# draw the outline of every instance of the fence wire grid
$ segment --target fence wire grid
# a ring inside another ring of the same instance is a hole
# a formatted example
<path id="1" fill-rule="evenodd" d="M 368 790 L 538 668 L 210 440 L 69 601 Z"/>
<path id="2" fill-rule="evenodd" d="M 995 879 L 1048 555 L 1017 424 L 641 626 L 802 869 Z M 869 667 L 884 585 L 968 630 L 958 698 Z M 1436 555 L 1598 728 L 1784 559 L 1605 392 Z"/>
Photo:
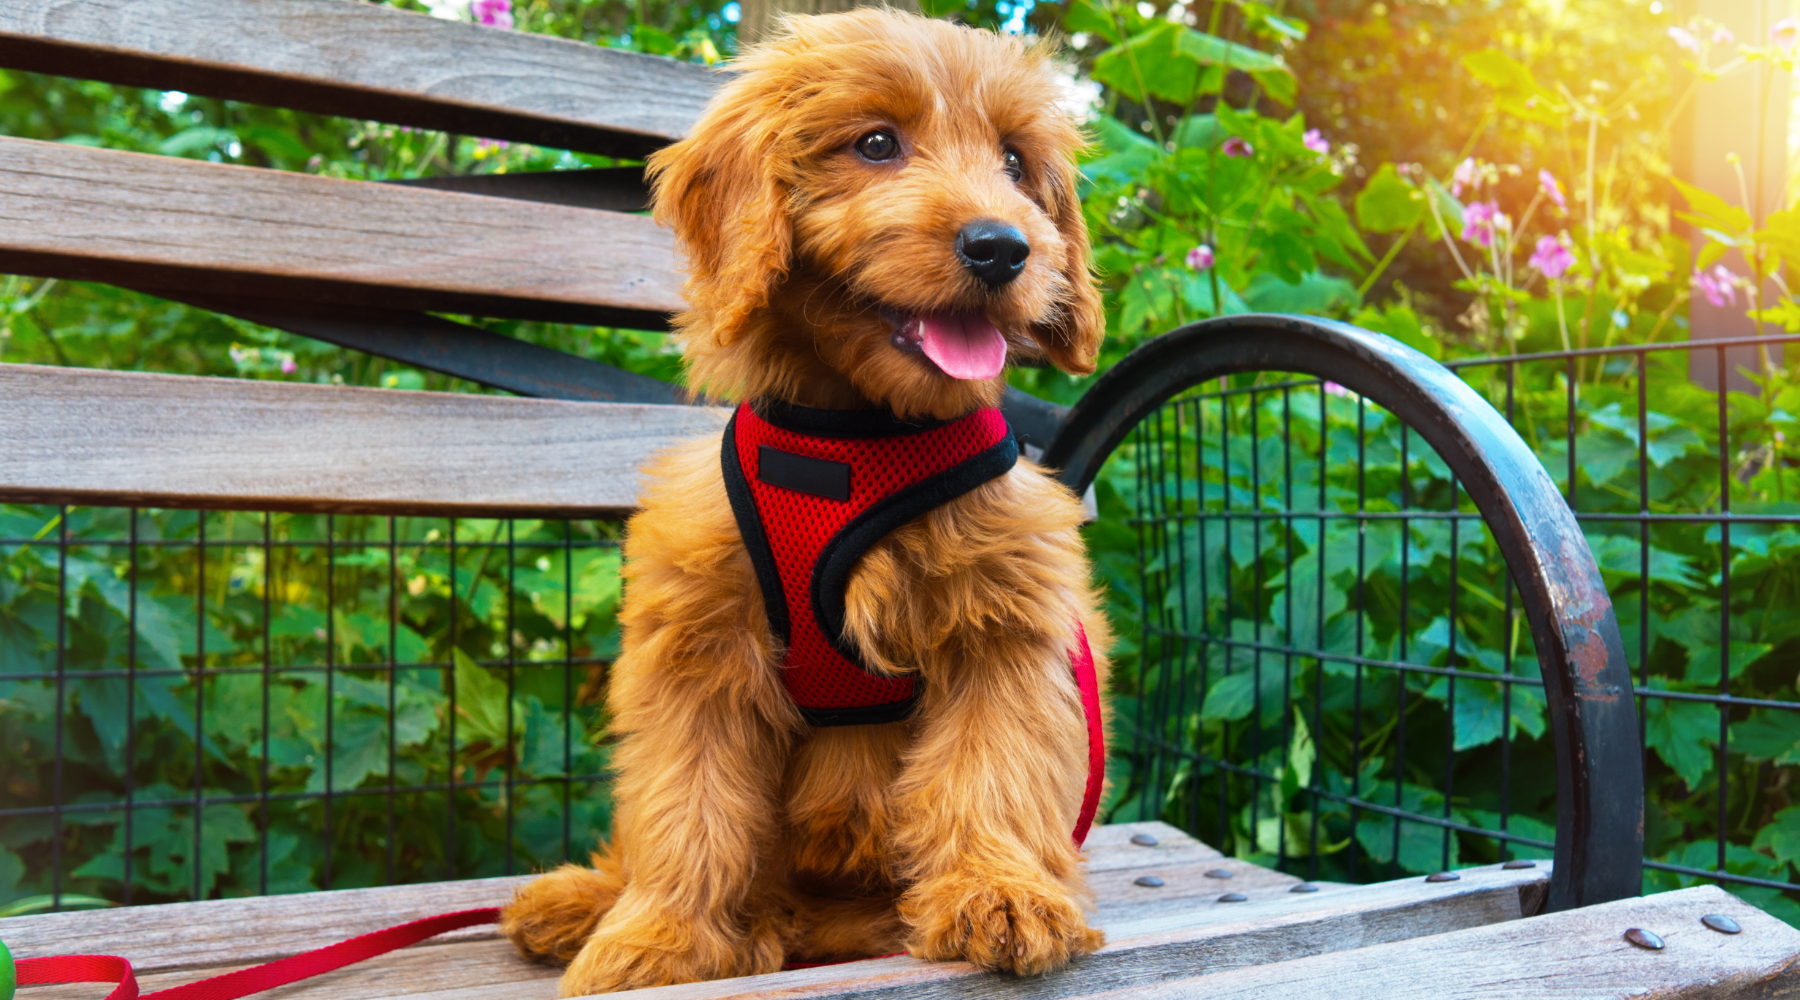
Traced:
<path id="1" fill-rule="evenodd" d="M 0 894 L 0 914 L 508 874 L 584 854 L 610 822 L 600 697 L 617 641 L 618 523 L 5 506 L 0 507 L 0 739 L 8 763 L 0 797 Z"/>
<path id="2" fill-rule="evenodd" d="M 1117 705 L 1130 757 L 1129 791 L 1115 818 L 1170 819 L 1223 849 L 1309 878 L 1362 882 L 1494 861 L 1552 856 L 1556 773 L 1537 658 L 1500 553 L 1469 495 L 1435 453 L 1390 413 L 1330 382 L 1266 372 L 1193 387 L 1140 422 L 1107 473 L 1129 502 L 1138 545 L 1139 663 Z M 1800 341 L 1800 337 L 1608 347 L 1450 362 L 1450 366 L 1491 400 L 1545 463 L 1581 523 L 1614 598 L 1635 680 L 1647 786 L 1645 892 L 1714 880 L 1791 922 L 1799 922 L 1800 811 L 1789 783 L 1800 760 L 1800 702 L 1793 699 L 1800 633 L 1787 611 L 1800 595 L 1800 481 L 1780 430 L 1794 403 L 1783 377 L 1745 379 L 1760 367 L 1748 345 Z M 1752 392 L 1726 392 L 1730 371 Z"/>

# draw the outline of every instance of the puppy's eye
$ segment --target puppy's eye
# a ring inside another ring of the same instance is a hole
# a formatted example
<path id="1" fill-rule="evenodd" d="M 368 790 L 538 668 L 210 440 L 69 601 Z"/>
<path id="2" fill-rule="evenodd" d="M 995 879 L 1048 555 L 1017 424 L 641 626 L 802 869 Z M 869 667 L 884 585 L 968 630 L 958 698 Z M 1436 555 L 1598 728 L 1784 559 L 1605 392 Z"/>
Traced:
<path id="1" fill-rule="evenodd" d="M 1010 148 L 1003 152 L 1003 168 L 1006 173 L 1016 183 L 1022 179 L 1023 171 L 1022 159 L 1018 153 Z"/>
<path id="2" fill-rule="evenodd" d="M 885 161 L 896 155 L 898 148 L 897 139 L 890 133 L 883 131 L 873 131 L 856 140 L 855 147 L 859 154 L 871 161 Z"/>

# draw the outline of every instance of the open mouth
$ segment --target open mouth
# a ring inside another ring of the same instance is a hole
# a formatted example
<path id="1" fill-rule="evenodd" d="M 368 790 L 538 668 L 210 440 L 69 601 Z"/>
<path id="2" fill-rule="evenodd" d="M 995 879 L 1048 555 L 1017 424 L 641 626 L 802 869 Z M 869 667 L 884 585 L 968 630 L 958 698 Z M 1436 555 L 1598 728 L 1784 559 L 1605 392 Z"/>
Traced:
<path id="1" fill-rule="evenodd" d="M 890 341 L 898 350 L 921 353 L 946 375 L 957 379 L 984 380 L 998 376 L 1004 368 L 1007 351 L 1004 335 L 979 311 L 888 317 L 895 327 Z"/>

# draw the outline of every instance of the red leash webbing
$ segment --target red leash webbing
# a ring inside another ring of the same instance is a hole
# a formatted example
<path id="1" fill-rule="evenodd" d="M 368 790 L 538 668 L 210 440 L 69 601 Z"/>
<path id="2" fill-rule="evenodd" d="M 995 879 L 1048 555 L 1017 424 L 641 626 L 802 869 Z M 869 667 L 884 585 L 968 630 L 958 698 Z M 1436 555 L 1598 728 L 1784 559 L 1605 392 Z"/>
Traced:
<path id="1" fill-rule="evenodd" d="M 134 972 L 127 960 L 113 956 L 57 956 L 19 960 L 16 965 L 18 986 L 56 983 L 109 982 L 118 984 L 106 1000 L 233 1000 L 325 973 L 464 927 L 499 921 L 499 908 L 491 907 L 454 912 L 400 924 L 280 960 L 140 996 Z"/>
<path id="2" fill-rule="evenodd" d="M 1083 845 L 1097 811 L 1105 778 L 1105 745 L 1096 664 L 1083 625 L 1077 620 L 1079 649 L 1071 651 L 1072 665 L 1079 688 L 1088 730 L 1089 772 L 1082 806 L 1072 835 L 1077 848 Z"/>

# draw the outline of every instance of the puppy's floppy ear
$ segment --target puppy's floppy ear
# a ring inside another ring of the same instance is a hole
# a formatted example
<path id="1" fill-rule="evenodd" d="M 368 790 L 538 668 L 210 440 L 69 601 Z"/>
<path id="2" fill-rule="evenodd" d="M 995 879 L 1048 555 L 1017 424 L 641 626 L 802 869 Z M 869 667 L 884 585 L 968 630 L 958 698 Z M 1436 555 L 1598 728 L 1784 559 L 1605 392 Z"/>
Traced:
<path id="1" fill-rule="evenodd" d="M 784 162 L 775 149 L 779 138 L 772 124 L 781 120 L 780 98 L 753 90 L 741 81 L 725 87 L 686 138 L 651 155 L 647 166 L 656 221 L 670 227 L 688 258 L 689 277 L 684 289 L 690 309 L 679 324 L 690 334 L 715 338 L 719 347 L 729 345 L 741 335 L 751 314 L 768 302 L 771 289 L 788 270 L 793 240 L 787 205 L 791 184 L 776 174 Z"/>
<path id="2" fill-rule="evenodd" d="M 1091 274 L 1088 235 L 1076 186 L 1077 174 L 1074 165 L 1059 159 L 1044 178 L 1044 200 L 1065 243 L 1065 261 L 1060 273 L 1061 308 L 1056 318 L 1033 329 L 1036 338 L 1057 368 L 1074 375 L 1091 374 L 1095 369 L 1098 352 L 1105 332 L 1105 317 L 1101 299 Z"/>

